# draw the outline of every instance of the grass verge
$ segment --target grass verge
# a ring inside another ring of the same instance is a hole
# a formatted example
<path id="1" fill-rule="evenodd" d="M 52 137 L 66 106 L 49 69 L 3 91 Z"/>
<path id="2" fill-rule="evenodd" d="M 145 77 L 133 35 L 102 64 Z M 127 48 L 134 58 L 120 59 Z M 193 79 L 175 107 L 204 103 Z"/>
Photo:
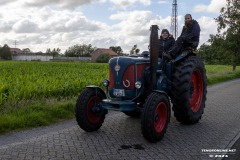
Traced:
<path id="1" fill-rule="evenodd" d="M 0 118 L 0 134 L 3 134 L 12 131 L 17 130 L 17 131 L 34 127 L 47 125 L 64 120 L 65 119 L 69 119 L 74 117 L 75 102 L 76 98 L 74 97 L 73 99 L 67 100 L 55 101 L 57 100 L 41 100 L 33 101 L 29 102 L 23 106 L 12 107 L 11 109 L 2 111 Z"/>
<path id="2" fill-rule="evenodd" d="M 237 70 L 236 71 L 232 71 L 232 67 L 231 66 L 221 65 L 206 65 L 207 77 L 207 78 L 208 85 L 211 85 L 226 81 L 231 80 L 238 78 L 240 78 L 240 66 L 237 66 Z"/>

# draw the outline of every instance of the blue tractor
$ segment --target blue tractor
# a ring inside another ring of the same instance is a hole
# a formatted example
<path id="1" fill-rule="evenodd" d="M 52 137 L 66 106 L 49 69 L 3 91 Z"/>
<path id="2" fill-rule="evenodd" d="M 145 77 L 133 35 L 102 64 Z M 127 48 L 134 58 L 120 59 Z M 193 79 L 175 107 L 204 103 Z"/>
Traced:
<path id="1" fill-rule="evenodd" d="M 107 88 L 103 89 L 94 85 L 87 86 L 85 90 L 82 91 L 77 100 L 75 113 L 78 124 L 85 131 L 90 132 L 98 130 L 102 125 L 108 110 L 120 111 L 131 117 L 141 117 L 141 128 L 143 136 L 150 142 L 157 142 L 163 138 L 170 120 L 171 112 L 171 103 L 174 115 L 178 121 L 184 124 L 195 124 L 201 119 L 205 105 L 207 89 L 206 88 L 206 74 L 204 65 L 202 61 L 197 55 L 193 53 L 191 48 L 183 48 L 181 52 L 173 60 L 169 61 L 164 60 L 164 58 L 159 58 L 159 50 L 158 27 L 157 25 L 151 25 L 150 41 L 149 45 L 150 54 L 143 54 L 143 56 L 136 57 L 116 57 L 109 60 L 109 79 L 103 80 L 103 85 Z"/>

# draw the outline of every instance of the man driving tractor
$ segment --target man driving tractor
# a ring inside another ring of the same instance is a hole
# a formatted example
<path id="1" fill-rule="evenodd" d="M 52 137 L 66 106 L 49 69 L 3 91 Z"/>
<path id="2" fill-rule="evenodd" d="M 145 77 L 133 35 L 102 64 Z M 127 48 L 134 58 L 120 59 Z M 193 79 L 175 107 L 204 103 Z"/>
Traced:
<path id="1" fill-rule="evenodd" d="M 197 21 L 193 19 L 192 18 L 191 14 L 186 14 L 185 17 L 185 24 L 183 27 L 182 32 L 180 36 L 176 41 L 173 47 L 168 50 L 168 51 L 164 53 L 164 57 L 169 60 L 170 60 L 174 57 L 175 57 L 178 52 L 183 48 L 190 47 L 195 51 L 199 43 L 200 29 L 200 27 Z"/>

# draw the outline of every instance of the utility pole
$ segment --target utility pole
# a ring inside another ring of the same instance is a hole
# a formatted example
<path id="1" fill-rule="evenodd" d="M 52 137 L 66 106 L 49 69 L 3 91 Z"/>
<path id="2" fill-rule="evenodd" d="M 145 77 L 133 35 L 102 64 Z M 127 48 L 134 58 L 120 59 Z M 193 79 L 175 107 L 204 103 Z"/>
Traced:
<path id="1" fill-rule="evenodd" d="M 172 9 L 171 24 L 170 31 L 175 39 L 177 38 L 178 34 L 178 15 L 177 4 L 177 0 L 173 0 Z"/>
<path id="2" fill-rule="evenodd" d="M 16 39 L 14 42 L 15 49 L 17 45 L 18 45 Z"/>

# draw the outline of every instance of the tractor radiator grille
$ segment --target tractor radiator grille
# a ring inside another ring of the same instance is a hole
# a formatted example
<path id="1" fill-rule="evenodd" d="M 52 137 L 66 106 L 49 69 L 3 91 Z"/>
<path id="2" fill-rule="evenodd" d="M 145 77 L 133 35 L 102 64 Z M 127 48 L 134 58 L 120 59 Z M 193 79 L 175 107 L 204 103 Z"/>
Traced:
<path id="1" fill-rule="evenodd" d="M 135 74 L 134 69 L 134 65 L 129 65 L 131 66 L 128 66 L 124 73 L 122 81 L 122 85 L 124 89 L 131 90 L 135 89 L 135 83 L 134 72 Z"/>
<path id="2" fill-rule="evenodd" d="M 114 84 L 115 80 L 114 82 L 114 76 L 111 68 L 109 66 L 109 80 L 110 82 L 109 87 L 110 89 L 114 88 Z"/>
<path id="3" fill-rule="evenodd" d="M 148 67 L 147 66 L 146 62 L 145 64 L 137 64 L 137 80 L 138 80 L 143 77 L 144 72 L 144 68 Z"/>
<path id="4" fill-rule="evenodd" d="M 135 82 L 141 79 L 144 75 L 144 68 L 145 68 L 150 64 L 145 63 L 143 64 L 137 64 L 136 67 L 136 72 L 135 70 L 135 66 L 133 65 L 129 65 L 126 69 L 123 74 L 122 80 L 120 81 L 121 85 L 121 89 L 120 87 L 119 89 L 134 90 L 135 88 Z M 109 88 L 111 89 L 116 88 L 115 84 L 114 73 L 113 75 L 114 71 L 110 68 L 109 69 L 109 82 L 110 80 Z"/>

